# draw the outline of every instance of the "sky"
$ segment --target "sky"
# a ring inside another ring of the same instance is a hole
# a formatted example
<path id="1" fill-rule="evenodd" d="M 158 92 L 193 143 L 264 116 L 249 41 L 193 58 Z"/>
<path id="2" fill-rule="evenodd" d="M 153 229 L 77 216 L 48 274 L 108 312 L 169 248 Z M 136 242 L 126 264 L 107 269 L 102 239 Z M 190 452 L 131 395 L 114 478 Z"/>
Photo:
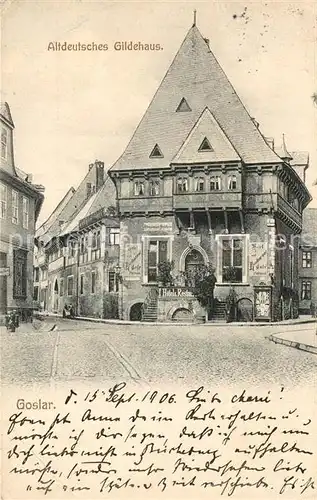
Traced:
<path id="1" fill-rule="evenodd" d="M 2 0 L 1 52 L 2 60 L 1 83 L 1 99 L 9 103 L 15 126 L 15 156 L 16 166 L 33 175 L 33 181 L 45 185 L 45 200 L 39 221 L 44 221 L 72 185 L 76 187 L 87 172 L 89 163 L 99 158 L 108 169 L 124 150 L 193 21 L 193 10 L 197 9 L 197 25 L 203 36 L 209 39 L 211 48 L 249 112 L 259 123 L 263 134 L 274 138 L 277 146 L 285 133 L 288 150 L 304 150 L 310 153 L 310 167 L 307 177 L 307 184 L 314 198 L 312 205 L 317 207 L 317 187 L 311 187 L 317 176 L 317 108 L 310 97 L 317 91 L 316 72 L 317 4 L 313 2 L 290 3 L 286 2 L 177 2 L 55 1 Z M 49 50 L 50 42 L 85 43 L 108 44 L 108 51 L 66 52 Z M 117 51 L 112 47 L 116 41 L 159 43 L 163 49 L 156 51 Z"/>

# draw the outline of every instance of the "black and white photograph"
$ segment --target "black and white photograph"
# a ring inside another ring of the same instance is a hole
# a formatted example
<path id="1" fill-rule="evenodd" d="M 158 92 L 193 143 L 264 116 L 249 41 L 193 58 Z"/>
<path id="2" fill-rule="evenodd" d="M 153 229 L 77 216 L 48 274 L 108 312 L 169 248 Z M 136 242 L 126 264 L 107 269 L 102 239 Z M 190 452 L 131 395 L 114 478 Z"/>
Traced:
<path id="1" fill-rule="evenodd" d="M 316 2 L 190 2 L 55 0 L 2 0 L 1 5 L 1 68 L 0 276 L 2 499 L 179 499 L 234 497 L 238 499 L 316 498 L 317 280 L 317 86 L 316 74 L 317 10 Z"/>

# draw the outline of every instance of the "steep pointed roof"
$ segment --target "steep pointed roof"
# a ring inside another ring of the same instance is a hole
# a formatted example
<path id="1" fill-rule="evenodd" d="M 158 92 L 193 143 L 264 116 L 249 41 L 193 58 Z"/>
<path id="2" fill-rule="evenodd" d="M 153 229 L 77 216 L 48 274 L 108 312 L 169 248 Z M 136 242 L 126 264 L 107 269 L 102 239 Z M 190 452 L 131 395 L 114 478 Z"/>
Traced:
<path id="1" fill-rule="evenodd" d="M 5 120 L 10 124 L 12 128 L 14 127 L 14 123 L 13 122 L 11 113 L 10 108 L 7 102 L 1 102 L 0 105 L 0 113 Z"/>
<path id="2" fill-rule="evenodd" d="M 61 232 L 59 236 L 65 235 L 78 230 L 79 226 L 79 222 L 83 219 L 93 214 L 102 208 L 106 208 L 110 206 L 115 206 L 116 202 L 116 195 L 115 188 L 113 183 L 108 175 L 106 175 L 105 181 L 98 191 L 93 194 L 83 205 L 77 213 L 73 216 L 71 220 L 66 223 Z"/>
<path id="3" fill-rule="evenodd" d="M 207 163 L 222 161 L 240 161 L 240 158 L 208 108 L 207 107 L 199 118 L 179 151 L 173 159 L 171 163 L 174 164 Z M 211 150 L 201 148 L 201 147 L 205 140 L 211 146 Z"/>
<path id="4" fill-rule="evenodd" d="M 239 155 L 246 164 L 282 162 L 281 160 L 269 146 L 246 110 L 212 52 L 196 26 L 192 26 L 188 33 L 136 130 L 124 152 L 110 170 L 125 170 L 149 168 L 161 168 L 168 167 L 171 161 L 179 150 L 191 130 L 205 108 L 208 107 L 224 132 Z M 185 97 L 190 104 L 191 112 L 176 112 L 181 100 Z M 159 145 L 163 157 L 149 158 L 155 144 Z"/>

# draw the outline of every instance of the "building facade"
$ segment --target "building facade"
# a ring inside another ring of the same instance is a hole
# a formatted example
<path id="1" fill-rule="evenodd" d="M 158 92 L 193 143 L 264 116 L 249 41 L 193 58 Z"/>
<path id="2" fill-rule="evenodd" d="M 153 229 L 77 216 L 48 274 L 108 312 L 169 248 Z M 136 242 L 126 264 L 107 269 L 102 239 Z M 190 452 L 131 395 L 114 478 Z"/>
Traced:
<path id="1" fill-rule="evenodd" d="M 119 222 L 116 216 L 115 201 L 115 189 L 112 182 L 104 172 L 104 163 L 96 161 L 89 166 L 88 173 L 80 184 L 77 190 L 71 189 L 37 233 L 37 250 L 34 268 L 34 273 L 39 293 L 40 308 L 50 313 L 63 314 L 65 307 L 72 308 L 75 314 L 80 316 L 113 318 L 118 317 L 118 276 L 117 269 L 119 258 Z"/>
<path id="2" fill-rule="evenodd" d="M 258 124 L 248 113 L 210 49 L 209 43 L 194 25 L 189 31 L 170 67 L 124 152 L 108 172 L 116 187 L 120 220 L 120 304 L 120 318 L 125 319 L 141 319 L 150 321 L 185 320 L 194 321 L 207 314 L 195 298 L 186 277 L 203 266 L 211 266 L 216 276 L 214 317 L 223 317 L 229 291 L 234 289 L 237 299 L 237 314 L 241 319 L 274 321 L 298 315 L 298 267 L 299 238 L 302 228 L 302 212 L 311 199 L 301 175 L 306 170 L 308 163 L 303 167 L 287 150 L 284 139 L 281 149 L 275 150 L 273 142 L 262 135 Z M 173 268 L 171 285 L 162 287 L 159 282 L 160 264 L 168 262 Z"/>
<path id="3" fill-rule="evenodd" d="M 31 315 L 33 308 L 33 259 L 35 226 L 43 201 L 44 187 L 33 184 L 31 174 L 26 174 L 16 167 L 14 159 L 14 148 L 13 139 L 14 125 L 8 103 L 2 103 L 0 115 L 1 125 L 1 157 L 0 180 L 0 221 L 1 225 L 0 246 L 0 314 L 2 315 L 12 310 L 18 310 L 23 320 Z"/>
<path id="4" fill-rule="evenodd" d="M 298 262 L 299 270 L 300 313 L 305 314 L 310 314 L 315 315 L 317 310 L 317 208 L 308 208 L 304 210 L 303 219 L 303 230 L 300 241 L 299 264 Z"/>

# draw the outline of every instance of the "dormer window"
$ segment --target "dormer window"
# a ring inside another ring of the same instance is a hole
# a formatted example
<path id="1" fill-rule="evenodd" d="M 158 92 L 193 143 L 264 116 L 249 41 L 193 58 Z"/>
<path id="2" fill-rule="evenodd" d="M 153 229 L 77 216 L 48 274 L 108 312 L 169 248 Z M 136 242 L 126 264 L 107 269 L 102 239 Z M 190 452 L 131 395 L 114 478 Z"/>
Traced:
<path id="1" fill-rule="evenodd" d="M 177 192 L 179 193 L 188 192 L 188 178 L 184 177 L 181 177 L 177 179 Z"/>
<path id="2" fill-rule="evenodd" d="M 194 189 L 197 193 L 198 192 L 204 191 L 205 187 L 205 181 L 203 177 L 195 177 L 194 182 Z"/>
<path id="3" fill-rule="evenodd" d="M 151 153 L 150 154 L 150 158 L 163 158 L 163 155 L 161 150 L 157 143 L 155 145 Z"/>
<path id="4" fill-rule="evenodd" d="M 134 183 L 134 195 L 137 196 L 144 196 L 145 192 L 144 185 L 144 181 L 142 180 L 136 180 Z"/>
<path id="5" fill-rule="evenodd" d="M 202 142 L 198 150 L 200 152 L 210 152 L 214 151 L 207 137 L 205 137 Z"/>
<path id="6" fill-rule="evenodd" d="M 192 110 L 188 104 L 188 103 L 184 97 L 183 97 L 180 102 L 176 110 L 176 112 L 188 112 Z"/>
<path id="7" fill-rule="evenodd" d="M 3 159 L 7 159 L 8 133 L 7 129 L 3 128 L 1 131 L 1 158 Z"/>

